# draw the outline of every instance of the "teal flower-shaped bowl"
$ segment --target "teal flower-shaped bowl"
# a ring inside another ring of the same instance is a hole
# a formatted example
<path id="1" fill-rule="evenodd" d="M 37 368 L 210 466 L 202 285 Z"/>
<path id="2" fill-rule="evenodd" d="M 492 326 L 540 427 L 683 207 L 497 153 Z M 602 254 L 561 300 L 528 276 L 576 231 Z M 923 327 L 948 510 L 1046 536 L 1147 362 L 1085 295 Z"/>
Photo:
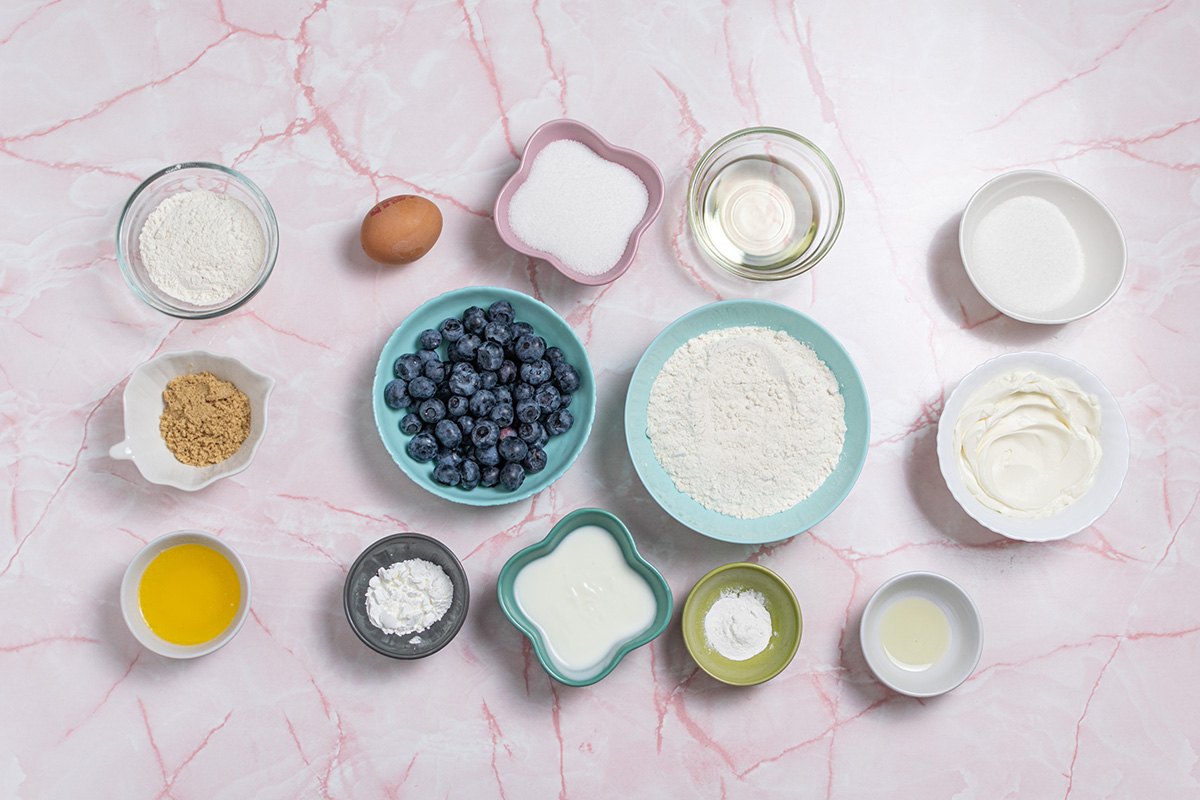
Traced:
<path id="1" fill-rule="evenodd" d="M 565 685 L 579 687 L 596 683 L 608 675 L 628 652 L 651 642 L 665 631 L 672 617 L 673 599 L 669 585 L 657 569 L 641 556 L 628 529 L 615 515 L 602 509 L 586 508 L 570 513 L 556 524 L 544 540 L 520 551 L 508 560 L 499 575 L 497 586 L 500 605 L 507 618 L 530 640 L 539 663 L 552 678 Z M 655 598 L 656 610 L 652 621 L 644 630 L 615 644 L 606 656 L 593 666 L 576 670 L 565 664 L 555 653 L 544 633 L 519 604 L 514 587 L 519 573 L 532 563 L 551 554 L 568 535 L 587 525 L 595 525 L 607 531 L 617 543 L 629 567 L 645 580 Z"/>

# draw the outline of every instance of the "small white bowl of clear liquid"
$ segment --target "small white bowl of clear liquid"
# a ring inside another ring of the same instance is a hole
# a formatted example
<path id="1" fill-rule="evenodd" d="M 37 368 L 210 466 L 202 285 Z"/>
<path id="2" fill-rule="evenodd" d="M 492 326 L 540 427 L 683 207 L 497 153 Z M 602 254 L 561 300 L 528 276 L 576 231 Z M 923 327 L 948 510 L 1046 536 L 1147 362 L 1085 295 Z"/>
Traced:
<path id="1" fill-rule="evenodd" d="M 729 134 L 710 148 L 693 169 L 688 189 L 688 217 L 697 244 L 713 262 L 737 276 L 755 280 L 781 280 L 807 272 L 827 254 L 840 233 L 844 211 L 844 195 L 836 169 L 817 145 L 797 134 L 777 127 L 754 127 Z"/>

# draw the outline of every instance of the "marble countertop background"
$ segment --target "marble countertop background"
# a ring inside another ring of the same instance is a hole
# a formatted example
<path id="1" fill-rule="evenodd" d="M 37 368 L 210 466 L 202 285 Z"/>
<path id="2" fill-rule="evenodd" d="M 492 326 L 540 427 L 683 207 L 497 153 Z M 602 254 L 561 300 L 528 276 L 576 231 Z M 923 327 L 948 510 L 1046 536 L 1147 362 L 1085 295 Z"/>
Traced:
<path id="1" fill-rule="evenodd" d="M 14 1 L 0 9 L 0 668 L 0 797 L 741 797 L 1170 798 L 1200 793 L 1200 541 L 1200 7 L 1184 0 L 1017 3 L 545 2 L 182 2 L 157 5 Z M 864 374 L 872 409 L 868 464 L 845 503 L 817 527 L 784 542 L 755 548 L 712 541 L 680 526 L 652 501 L 631 466 L 621 425 L 626 388 L 642 350 L 672 319 L 716 299 L 775 299 L 810 315 L 840 339 Z M 449 504 L 419 489 L 390 462 L 369 409 L 372 368 L 389 333 L 426 298 L 472 283 L 514 288 L 549 303 L 587 343 L 599 386 L 596 426 L 579 460 L 555 485 L 530 500 L 487 510 Z M 788 671 L 762 687 L 735 690 L 707 678 L 687 655 L 677 623 L 594 687 L 573 690 L 550 681 L 498 607 L 493 583 L 505 559 L 584 505 L 613 510 L 672 584 L 678 614 L 690 585 L 715 565 L 746 559 L 767 565 L 791 582 L 805 613 L 804 641 Z M 996 354 L 1027 349 L 1063 354 L 1093 370 L 1116 395 L 1129 421 L 1133 452 L 1123 493 L 1097 524 L 1062 542 L 1035 545 L 1005 540 L 978 526 L 954 503 L 938 471 L 934 439 L 945 396 L 968 371 Z M 1101 312 L 1063 327 L 1028 326 L 997 314 L 970 286 L 957 253 L 957 221 L 970 195 L 991 176 L 1028 166 L 1063 173 L 1100 196 L 1120 220 L 1130 247 L 1127 280 Z M 240 311 L 211 321 L 178 321 L 145 307 L 124 284 L 113 255 L 117 216 L 134 187 L 161 166 L 188 160 L 216 161 L 246 173 L 272 200 L 282 234 L 277 268 L 262 292 Z M 577 119 L 657 162 L 668 196 L 629 273 L 608 287 L 583 287 L 505 247 L 492 226 L 491 205 L 535 127 L 559 116 Z M 817 142 L 839 169 L 847 197 L 846 221 L 835 249 L 813 272 L 775 286 L 725 280 L 697 254 L 684 219 L 688 170 L 718 137 L 757 123 L 790 128 Z M 107 449 L 123 438 L 121 396 L 129 372 L 157 353 L 196 347 L 232 355 L 278 379 L 266 440 L 249 470 L 194 494 L 150 484 Z M 141 649 L 123 625 L 116 590 L 129 559 L 150 538 L 189 527 L 213 532 L 240 551 L 253 577 L 252 616 L 230 646 L 195 662 L 170 662 Z M 457 640 L 433 658 L 404 664 L 373 654 L 354 638 L 340 606 L 345 570 L 370 541 L 407 529 L 441 538 L 461 557 L 473 585 L 471 614 Z M 946 573 L 976 598 L 987 632 L 977 673 L 953 693 L 923 702 L 894 694 L 872 678 L 857 643 L 858 618 L 871 592 L 889 577 L 916 568 Z M 398 269 L 370 263 L 357 245 L 360 219 L 377 200 L 404 192 L 434 199 L 446 218 L 441 241 L 423 260 Z"/>

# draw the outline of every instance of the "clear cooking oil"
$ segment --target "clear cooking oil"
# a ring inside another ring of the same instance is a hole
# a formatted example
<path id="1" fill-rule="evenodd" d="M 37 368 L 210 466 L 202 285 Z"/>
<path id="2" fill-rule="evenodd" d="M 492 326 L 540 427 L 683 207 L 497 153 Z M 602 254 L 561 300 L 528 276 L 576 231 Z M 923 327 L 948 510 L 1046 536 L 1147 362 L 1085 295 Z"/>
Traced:
<path id="1" fill-rule="evenodd" d="M 771 268 L 803 255 L 813 242 L 819 221 L 812 190 L 802 175 L 787 163 L 770 157 L 754 155 L 732 161 L 722 169 L 713 180 L 704 197 L 702 223 L 712 247 L 725 259 L 752 268 Z"/>

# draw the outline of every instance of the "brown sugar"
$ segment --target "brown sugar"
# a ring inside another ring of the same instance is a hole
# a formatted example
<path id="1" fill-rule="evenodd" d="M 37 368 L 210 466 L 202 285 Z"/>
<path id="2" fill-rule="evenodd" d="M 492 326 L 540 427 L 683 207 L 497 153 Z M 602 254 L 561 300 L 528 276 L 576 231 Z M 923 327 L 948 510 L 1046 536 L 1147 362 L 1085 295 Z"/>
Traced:
<path id="1" fill-rule="evenodd" d="M 163 393 L 164 410 L 160 418 L 160 433 L 167 446 L 180 462 L 197 467 L 209 466 L 225 460 L 237 452 L 249 434 L 251 411 L 248 396 L 231 383 L 219 379 L 207 372 L 178 376 L 169 381 Z"/>

